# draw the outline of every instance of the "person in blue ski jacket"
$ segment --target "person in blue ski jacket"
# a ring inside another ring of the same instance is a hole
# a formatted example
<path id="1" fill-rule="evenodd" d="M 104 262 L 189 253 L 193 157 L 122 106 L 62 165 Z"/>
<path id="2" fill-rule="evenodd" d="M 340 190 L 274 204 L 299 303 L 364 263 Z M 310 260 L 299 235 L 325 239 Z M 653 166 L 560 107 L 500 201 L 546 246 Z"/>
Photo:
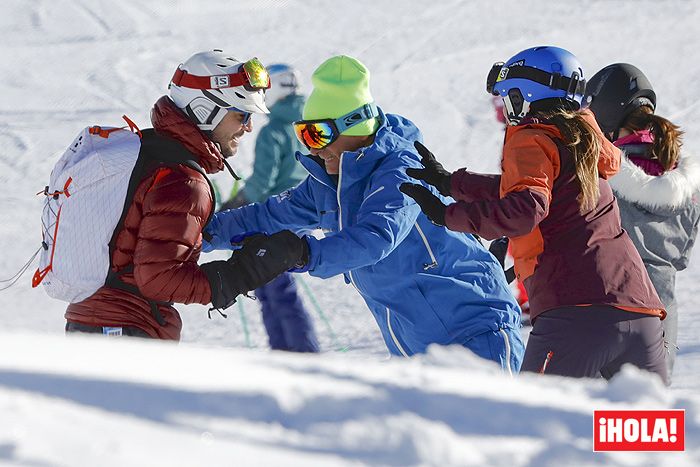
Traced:
<path id="1" fill-rule="evenodd" d="M 237 208 L 253 202 L 261 202 L 279 193 L 296 185 L 305 178 L 307 173 L 294 157 L 295 152 L 303 148 L 293 133 L 292 122 L 301 118 L 305 97 L 300 92 L 299 72 L 288 64 L 274 64 L 267 67 L 271 80 L 271 87 L 265 92 L 265 102 L 270 111 L 268 124 L 262 127 L 256 139 L 253 174 L 246 179 L 244 187 L 232 198 L 222 205 L 222 210 Z M 291 273 L 284 273 L 269 283 L 255 290 L 255 295 L 260 301 L 263 322 L 271 349 L 300 352 L 319 352 L 319 346 L 312 320 L 302 301 Z"/>
<path id="2" fill-rule="evenodd" d="M 374 104 L 369 88 L 369 71 L 362 63 L 348 56 L 336 56 L 324 62 L 313 74 L 314 89 L 304 106 L 303 120 L 294 124 L 297 136 L 310 149 L 311 155 L 296 155 L 310 174 L 301 184 L 266 201 L 217 214 L 205 229 L 211 237 L 206 250 L 231 248 L 230 239 L 245 232 L 276 232 L 285 228 L 297 232 L 317 228 L 324 230 L 325 238 L 304 237 L 308 243 L 308 260 L 302 270 L 321 279 L 343 274 L 347 283 L 354 285 L 375 317 L 389 351 L 395 355 L 409 356 L 424 352 L 429 344 L 461 344 L 481 357 L 495 361 L 508 371 L 518 372 L 524 350 L 520 334 L 520 310 L 508 288 L 502 267 L 474 236 L 450 231 L 431 223 L 413 200 L 399 191 L 400 184 L 411 180 L 405 169 L 423 167 L 412 142 L 423 139 L 414 123 L 398 115 L 385 114 Z"/>

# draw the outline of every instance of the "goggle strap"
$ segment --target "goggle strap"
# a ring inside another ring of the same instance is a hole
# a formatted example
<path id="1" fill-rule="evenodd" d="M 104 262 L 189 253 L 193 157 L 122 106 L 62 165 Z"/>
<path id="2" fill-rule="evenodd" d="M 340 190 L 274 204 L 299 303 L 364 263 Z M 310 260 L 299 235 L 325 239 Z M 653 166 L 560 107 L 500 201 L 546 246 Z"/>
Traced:
<path id="1" fill-rule="evenodd" d="M 525 65 L 521 66 L 508 67 L 508 71 L 504 78 L 500 80 L 521 78 L 530 80 L 557 90 L 563 90 L 572 95 L 583 94 L 585 90 L 585 80 L 580 78 L 577 73 L 572 74 L 572 77 L 567 77 L 557 73 L 551 73 L 531 67 Z M 498 81 L 494 84 L 498 85 Z"/>
<path id="2" fill-rule="evenodd" d="M 171 81 L 175 85 L 192 89 L 198 89 L 202 90 L 211 89 L 219 89 L 240 86 L 248 83 L 247 74 L 243 71 L 232 74 L 209 76 L 199 76 L 190 74 L 180 68 L 178 68 L 175 72 Z"/>
<path id="3" fill-rule="evenodd" d="M 243 64 L 238 72 L 230 74 L 207 76 L 200 76 L 191 74 L 179 67 L 175 72 L 171 80 L 173 84 L 187 88 L 204 90 L 207 89 L 220 89 L 241 86 L 247 84 L 256 89 L 269 89 L 271 84 L 269 74 L 262 64 L 256 59 L 251 59 Z M 250 75 L 248 69 L 252 65 L 259 65 L 265 72 L 267 78 L 267 82 L 266 86 L 260 87 L 252 86 Z"/>
<path id="4" fill-rule="evenodd" d="M 379 113 L 377 105 L 373 102 L 371 102 L 360 107 L 334 120 L 336 126 L 339 134 L 354 126 L 372 118 L 378 117 Z"/>

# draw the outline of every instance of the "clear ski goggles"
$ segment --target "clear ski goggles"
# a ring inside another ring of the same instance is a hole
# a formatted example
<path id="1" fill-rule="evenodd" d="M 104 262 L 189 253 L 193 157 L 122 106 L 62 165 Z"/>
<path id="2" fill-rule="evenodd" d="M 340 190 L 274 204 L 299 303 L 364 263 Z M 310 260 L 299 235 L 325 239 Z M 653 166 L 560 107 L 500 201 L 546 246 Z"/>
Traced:
<path id="1" fill-rule="evenodd" d="M 271 84 L 269 73 L 262 63 L 256 57 L 244 62 L 237 73 L 211 76 L 201 76 L 190 74 L 186 71 L 178 67 L 172 79 L 172 83 L 178 86 L 194 89 L 208 90 L 209 89 L 219 89 L 242 86 L 247 90 L 251 92 L 270 88 Z"/>
<path id="2" fill-rule="evenodd" d="M 301 120 L 293 123 L 295 133 L 299 141 L 308 149 L 321 150 L 336 141 L 340 134 L 356 125 L 365 121 L 379 116 L 377 105 L 373 102 L 364 105 L 336 119 Z"/>

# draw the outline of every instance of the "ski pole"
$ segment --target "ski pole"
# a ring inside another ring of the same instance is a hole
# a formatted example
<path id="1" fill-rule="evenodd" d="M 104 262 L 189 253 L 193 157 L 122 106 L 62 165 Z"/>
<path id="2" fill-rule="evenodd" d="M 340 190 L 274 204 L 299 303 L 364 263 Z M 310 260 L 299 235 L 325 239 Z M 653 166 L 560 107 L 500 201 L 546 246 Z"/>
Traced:
<path id="1" fill-rule="evenodd" d="M 250 340 L 249 330 L 248 329 L 247 320 L 245 316 L 245 311 L 243 303 L 243 300 L 238 300 L 239 308 L 239 313 L 245 338 L 246 346 L 250 349 L 252 346 Z"/>
<path id="2" fill-rule="evenodd" d="M 21 277 L 31 265 L 34 261 L 38 254 L 39 254 L 43 247 L 39 247 L 39 248 L 31 257 L 20 269 L 20 270 L 11 277 L 7 279 L 0 280 L 0 283 L 10 283 L 1 287 L 0 286 L 0 291 L 3 291 L 13 286 Z"/>
<path id="3" fill-rule="evenodd" d="M 301 275 L 298 275 L 297 277 L 303 288 L 312 305 L 321 319 L 324 323 L 327 328 L 331 338 L 331 346 L 337 350 L 343 352 L 347 351 L 350 347 L 348 346 L 340 348 L 337 343 L 337 336 L 333 330 L 331 325 L 325 314 L 318 303 L 311 289 Z"/>

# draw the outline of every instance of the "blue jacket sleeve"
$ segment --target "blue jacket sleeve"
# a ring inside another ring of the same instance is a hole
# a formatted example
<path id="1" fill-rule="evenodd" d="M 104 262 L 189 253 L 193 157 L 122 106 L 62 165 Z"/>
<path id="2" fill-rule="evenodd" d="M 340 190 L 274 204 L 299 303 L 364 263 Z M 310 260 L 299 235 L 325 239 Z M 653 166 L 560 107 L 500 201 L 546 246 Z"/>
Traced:
<path id="1" fill-rule="evenodd" d="M 266 202 L 252 204 L 236 209 L 224 211 L 215 214 L 204 230 L 213 238 L 202 248 L 206 252 L 218 249 L 232 249 L 230 239 L 235 236 L 250 232 L 264 232 L 270 234 L 287 229 L 294 231 L 307 230 L 317 227 L 319 223 L 319 216 L 314 203 L 313 195 L 310 184 L 315 183 L 312 179 L 308 178 L 296 187 L 270 198 Z"/>
<path id="2" fill-rule="evenodd" d="M 405 239 L 413 227 L 420 212 L 418 205 L 398 190 L 399 184 L 411 180 L 401 168 L 378 177 L 370 182 L 370 187 L 357 212 L 356 220 L 354 224 L 322 239 L 307 237 L 310 249 L 309 274 L 323 278 L 330 277 L 354 269 L 374 264 L 386 257 Z"/>
<path id="3" fill-rule="evenodd" d="M 261 129 L 256 141 L 255 148 L 255 156 L 253 174 L 246 181 L 243 190 L 246 199 L 252 202 L 259 202 L 264 201 L 272 195 L 272 190 L 276 184 L 282 155 L 281 148 L 285 146 L 281 136 L 268 126 Z"/>

